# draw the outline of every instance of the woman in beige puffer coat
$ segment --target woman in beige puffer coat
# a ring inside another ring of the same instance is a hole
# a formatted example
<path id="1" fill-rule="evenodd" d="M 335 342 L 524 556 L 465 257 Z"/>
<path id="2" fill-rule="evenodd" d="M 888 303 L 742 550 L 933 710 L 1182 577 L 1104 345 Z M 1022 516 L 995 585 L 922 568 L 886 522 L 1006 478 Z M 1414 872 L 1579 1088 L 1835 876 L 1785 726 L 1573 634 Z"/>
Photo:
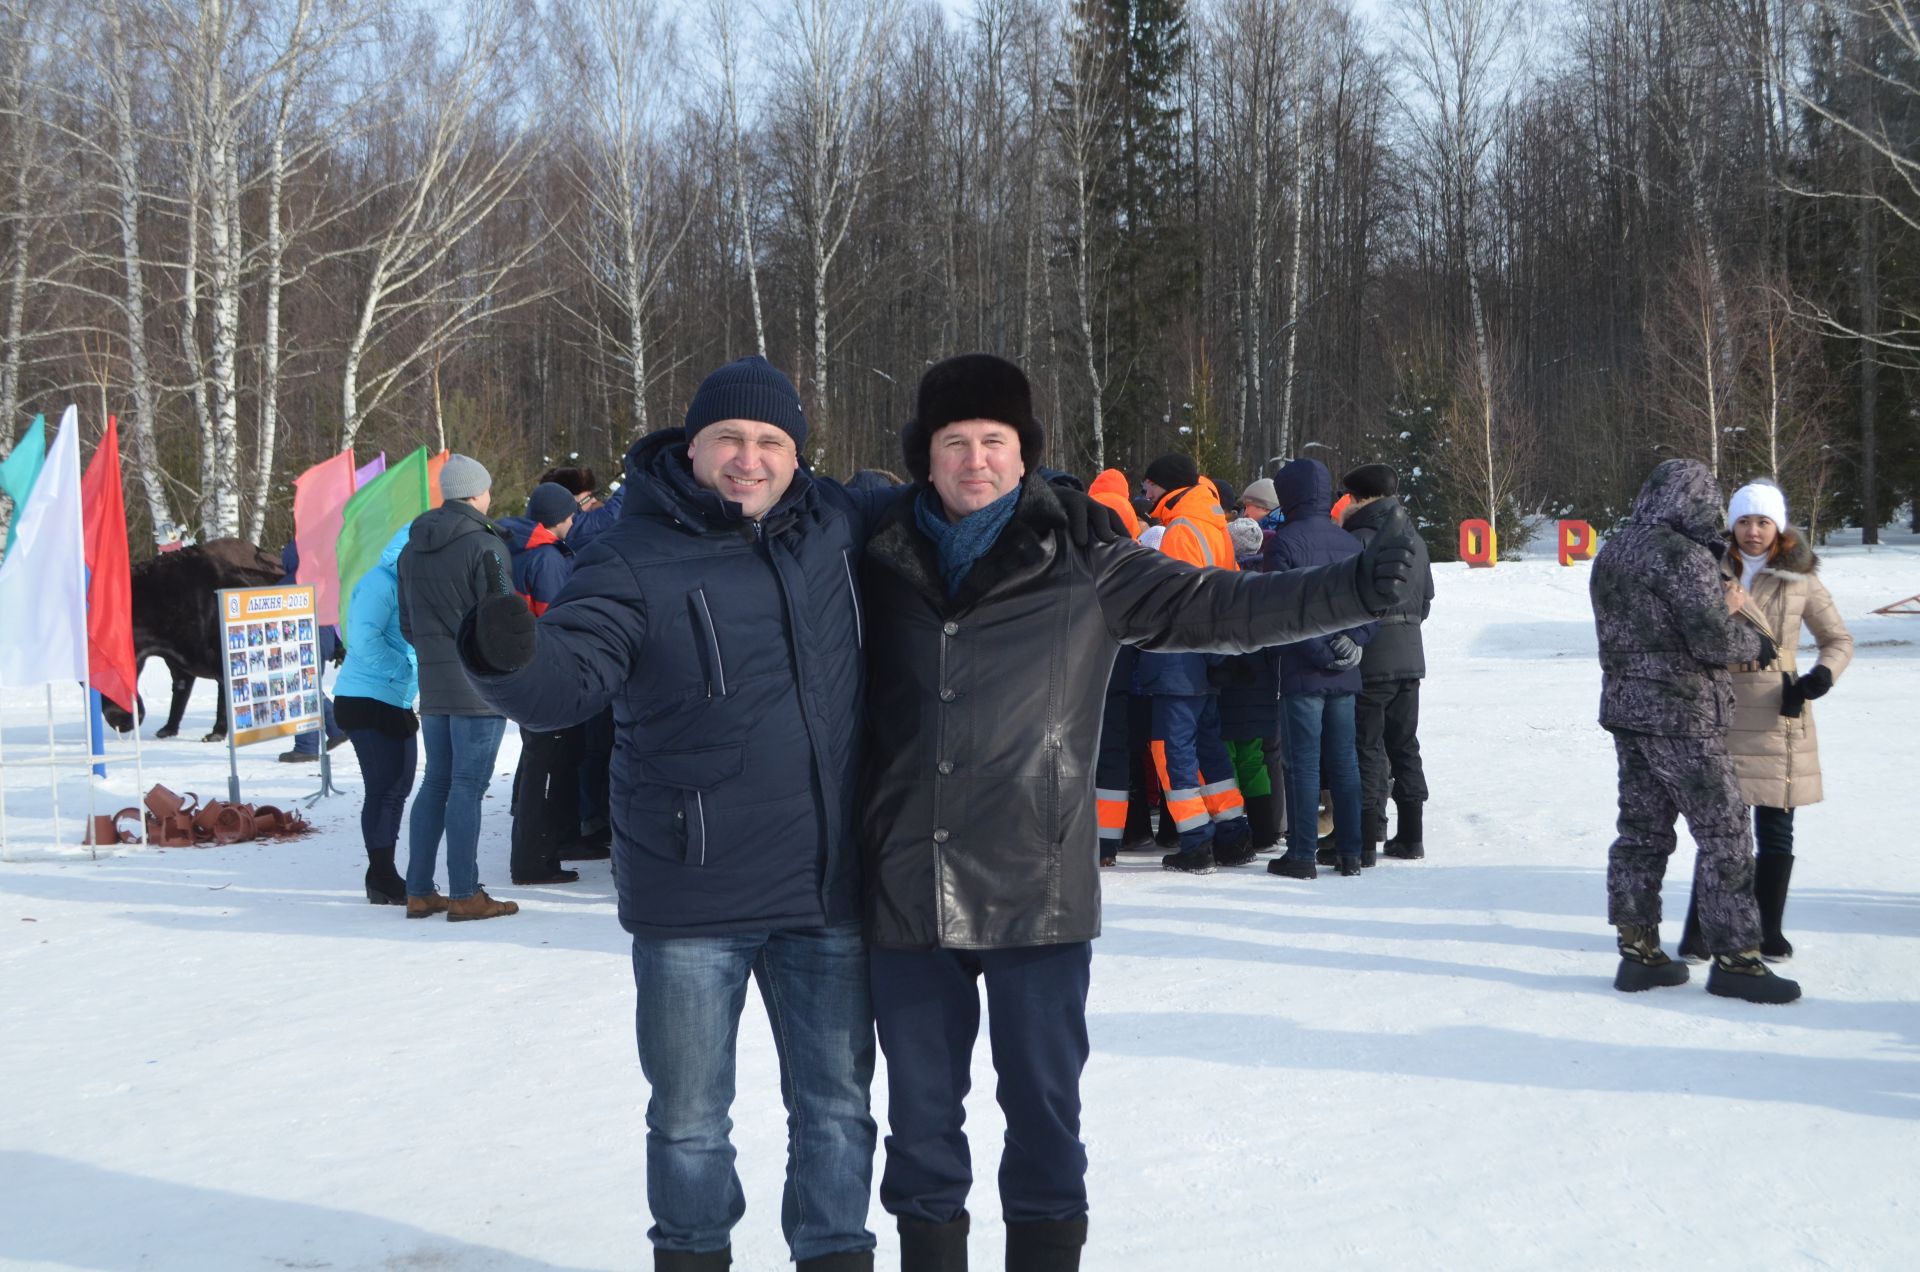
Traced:
<path id="1" fill-rule="evenodd" d="M 1753 807 L 1758 854 L 1754 887 L 1763 926 L 1762 956 L 1772 962 L 1791 958 L 1792 946 L 1780 929 L 1793 863 L 1794 809 L 1821 801 L 1823 793 L 1812 701 L 1824 695 L 1848 666 L 1854 644 L 1827 589 L 1817 577 L 1818 559 L 1804 539 L 1788 527 L 1784 495 L 1770 483 L 1754 482 L 1736 492 L 1729 506 L 1730 541 L 1722 571 L 1748 593 L 1743 614 L 1772 638 L 1778 652 L 1772 663 L 1732 668 L 1737 711 L 1727 741 L 1745 801 Z M 1802 675 L 1796 658 L 1804 625 L 1818 646 L 1818 662 Z"/>

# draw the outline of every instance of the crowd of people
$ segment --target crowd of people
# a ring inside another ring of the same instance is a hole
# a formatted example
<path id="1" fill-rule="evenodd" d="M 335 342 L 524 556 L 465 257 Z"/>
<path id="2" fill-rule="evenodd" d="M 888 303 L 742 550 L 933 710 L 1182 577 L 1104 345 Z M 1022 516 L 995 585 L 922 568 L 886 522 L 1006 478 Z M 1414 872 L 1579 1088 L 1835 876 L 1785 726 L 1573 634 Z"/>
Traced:
<path id="1" fill-rule="evenodd" d="M 745 1204 L 729 1138 L 737 1029 L 751 977 L 772 1025 L 791 1143 L 780 1222 L 796 1264 L 816 1272 L 872 1268 L 868 1205 L 878 1133 L 868 1089 L 883 1054 L 890 1090 L 880 1201 L 895 1219 L 908 1272 L 966 1268 L 972 1162 L 962 1117 L 984 993 L 1007 1133 L 998 1178 L 1010 1271 L 1078 1268 L 1089 1214 L 1079 1092 L 1102 869 L 1143 848 L 1184 874 L 1245 866 L 1284 842 L 1267 871 L 1294 880 L 1424 857 L 1419 706 L 1432 569 L 1387 465 L 1363 464 L 1336 483 L 1318 460 L 1292 459 L 1238 492 L 1179 453 L 1082 481 L 1040 466 L 1045 441 L 1024 373 L 999 357 L 970 353 L 929 368 L 902 440 L 906 480 L 871 471 L 839 484 L 803 464 L 809 423 L 790 380 L 761 357 L 726 364 L 701 383 L 682 424 L 634 443 L 619 493 L 602 506 L 585 470 L 549 472 L 517 518 L 490 520 L 491 478 L 471 457 L 450 457 L 440 480 L 445 502 L 399 533 L 355 591 L 335 712 L 366 774 L 367 899 L 457 921 L 514 915 L 477 877 L 481 802 L 508 719 L 522 730 L 509 867 L 516 885 L 571 883 L 566 861 L 611 853 L 620 921 L 632 937 L 638 1051 L 647 1083 L 647 1189 L 656 1269 L 723 1270 Z M 1792 808 L 1820 798 L 1809 702 L 1844 669 L 1849 642 L 1773 487 L 1743 488 L 1726 522 L 1705 469 L 1663 464 L 1592 572 L 1605 687 L 1601 717 L 1621 753 L 1621 819 L 1608 874 L 1623 991 L 1685 980 L 1659 946 L 1659 884 L 1680 812 L 1701 842 L 1694 933 L 1717 993 L 1784 1002 L 1766 961 L 1792 952 L 1779 927 L 1792 860 Z M 422 738 L 428 763 L 411 811 L 404 876 L 394 858 Z M 1791 658 L 1802 618 L 1820 640 L 1820 664 L 1801 676 Z M 1756 805 L 1762 848 L 1758 907 L 1746 805 Z"/>

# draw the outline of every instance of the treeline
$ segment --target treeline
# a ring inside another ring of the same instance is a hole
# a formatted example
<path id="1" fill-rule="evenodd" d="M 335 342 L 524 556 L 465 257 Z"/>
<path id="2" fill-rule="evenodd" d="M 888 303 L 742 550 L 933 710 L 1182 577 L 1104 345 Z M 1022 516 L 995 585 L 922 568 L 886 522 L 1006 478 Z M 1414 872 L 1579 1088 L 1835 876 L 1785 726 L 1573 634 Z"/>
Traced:
<path id="1" fill-rule="evenodd" d="M 1034 377 L 1055 465 L 1084 473 L 1182 447 L 1235 483 L 1289 455 L 1396 462 L 1429 523 L 1490 515 L 1508 540 L 1533 511 L 1615 520 L 1660 455 L 1699 455 L 1730 481 L 1776 473 L 1804 522 L 1881 524 L 1920 491 L 1920 20 L 1902 0 L 1418 0 L 975 0 L 964 17 L 930 0 L 468 0 L 0 0 L 0 455 L 33 414 L 80 400 L 94 436 L 110 411 L 127 439 L 136 521 L 277 542 L 290 525 L 290 477 L 328 453 L 448 446 L 482 456 L 507 491 L 573 456 L 609 475 L 633 435 L 675 422 L 698 377 L 724 359 L 762 350 L 801 384 L 820 470 L 893 467 L 920 371 L 946 353 L 987 348 L 1020 361 Z"/>

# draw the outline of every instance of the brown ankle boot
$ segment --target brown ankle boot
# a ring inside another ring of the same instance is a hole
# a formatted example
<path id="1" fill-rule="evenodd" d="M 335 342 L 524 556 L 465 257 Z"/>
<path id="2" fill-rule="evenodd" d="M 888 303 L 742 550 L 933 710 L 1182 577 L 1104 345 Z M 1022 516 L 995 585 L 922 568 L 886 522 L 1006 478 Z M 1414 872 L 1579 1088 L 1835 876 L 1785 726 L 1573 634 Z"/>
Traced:
<path id="1" fill-rule="evenodd" d="M 435 892 L 424 896 L 408 896 L 406 902 L 406 916 L 410 919 L 420 919 L 449 910 L 449 901 L 445 895 Z"/>
<path id="2" fill-rule="evenodd" d="M 446 906 L 448 921 L 465 921 L 512 915 L 517 913 L 519 908 L 516 902 L 503 902 L 494 900 L 482 889 L 477 889 L 470 897 L 449 900 Z"/>

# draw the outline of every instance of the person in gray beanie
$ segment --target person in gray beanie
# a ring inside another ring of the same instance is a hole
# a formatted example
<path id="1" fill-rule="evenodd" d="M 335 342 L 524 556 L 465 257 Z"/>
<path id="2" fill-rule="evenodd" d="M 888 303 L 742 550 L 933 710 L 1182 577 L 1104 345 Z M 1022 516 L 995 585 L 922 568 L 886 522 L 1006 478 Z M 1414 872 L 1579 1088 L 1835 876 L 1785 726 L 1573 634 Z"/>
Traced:
<path id="1" fill-rule="evenodd" d="M 410 814 L 406 914 L 413 919 L 445 912 L 451 922 L 516 914 L 516 903 L 495 901 L 478 884 L 477 852 L 481 807 L 504 730 L 504 720 L 473 691 L 460 666 L 454 639 L 466 611 L 489 594 L 512 591 L 506 535 L 487 516 L 491 503 L 491 476 L 479 460 L 453 453 L 440 471 L 442 504 L 415 519 L 397 565 L 399 623 L 402 634 L 414 647 L 418 662 L 422 740 L 427 766 Z M 442 835 L 446 839 L 448 892 L 442 896 L 433 885 Z"/>
<path id="2" fill-rule="evenodd" d="M 538 620 L 513 597 L 490 597 L 473 609 L 460 645 L 472 686 L 484 700 L 534 733 L 567 729 L 612 706 L 616 724 L 614 860 L 620 920 L 632 936 L 638 1054 L 649 1085 L 646 1182 L 656 1269 L 717 1272 L 730 1266 L 730 1233 L 746 1208 L 730 1138 L 736 1038 L 751 978 L 772 1024 L 789 1118 L 790 1163 L 781 1212 L 790 1253 L 802 1272 L 858 1272 L 872 1267 L 875 1237 L 866 1225 L 877 1130 L 867 1102 L 876 1057 L 853 825 L 865 733 L 864 678 L 868 641 L 857 582 L 860 554 L 878 510 L 902 496 L 891 488 L 855 493 L 811 474 L 806 463 L 807 417 L 791 381 L 762 357 L 747 357 L 714 370 L 691 398 L 683 426 L 644 436 L 628 451 L 622 515 L 579 555 L 571 581 Z"/>

